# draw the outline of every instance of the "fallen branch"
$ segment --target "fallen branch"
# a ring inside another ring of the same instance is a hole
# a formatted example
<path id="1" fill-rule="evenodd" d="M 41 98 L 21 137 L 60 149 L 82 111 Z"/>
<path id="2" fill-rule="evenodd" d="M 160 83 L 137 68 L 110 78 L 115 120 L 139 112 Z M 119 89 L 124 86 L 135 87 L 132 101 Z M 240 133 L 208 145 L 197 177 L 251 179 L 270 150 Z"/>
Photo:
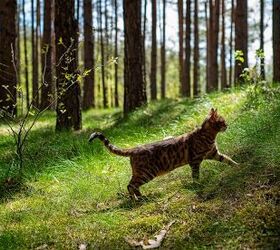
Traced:
<path id="1" fill-rule="evenodd" d="M 146 240 L 146 239 L 140 241 L 132 240 L 134 239 L 125 238 L 126 242 L 131 246 L 134 247 L 142 246 L 143 249 L 151 249 L 160 247 L 162 242 L 170 228 L 175 222 L 176 221 L 172 221 L 166 226 L 165 227 L 165 228 L 161 230 L 159 234 L 154 237 L 156 239 L 150 239 Z"/>

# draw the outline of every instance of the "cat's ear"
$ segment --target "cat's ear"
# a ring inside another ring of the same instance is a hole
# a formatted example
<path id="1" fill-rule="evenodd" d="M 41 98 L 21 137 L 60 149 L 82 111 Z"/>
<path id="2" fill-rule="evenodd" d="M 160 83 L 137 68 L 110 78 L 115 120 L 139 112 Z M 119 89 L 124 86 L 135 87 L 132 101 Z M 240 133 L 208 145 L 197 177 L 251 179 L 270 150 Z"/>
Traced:
<path id="1" fill-rule="evenodd" d="M 210 119 L 214 119 L 213 120 L 217 117 L 217 109 L 211 108 L 210 112 L 209 113 Z"/>
<path id="2" fill-rule="evenodd" d="M 210 116 L 217 115 L 217 109 L 211 108 L 210 112 L 209 113 Z"/>

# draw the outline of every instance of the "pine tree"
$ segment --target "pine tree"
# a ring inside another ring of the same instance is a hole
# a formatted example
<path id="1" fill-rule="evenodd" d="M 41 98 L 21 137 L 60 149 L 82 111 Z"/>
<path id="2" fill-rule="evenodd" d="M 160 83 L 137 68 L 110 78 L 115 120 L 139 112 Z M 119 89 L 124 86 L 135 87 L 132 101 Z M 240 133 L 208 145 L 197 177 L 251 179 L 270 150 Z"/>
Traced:
<path id="1" fill-rule="evenodd" d="M 163 14 L 162 30 L 162 34 L 161 51 L 161 97 L 162 99 L 166 97 L 166 0 L 164 0 L 162 1 L 163 5 Z"/>
<path id="2" fill-rule="evenodd" d="M 235 51 L 242 51 L 243 55 L 244 62 L 242 62 L 238 60 L 235 61 L 235 82 L 240 82 L 241 84 L 242 80 L 240 76 L 244 68 L 248 67 L 248 22 L 247 18 L 248 14 L 247 12 L 248 6 L 247 0 L 238 0 L 236 1 L 235 22 Z"/>
<path id="3" fill-rule="evenodd" d="M 42 65 L 43 85 L 41 91 L 41 109 L 50 108 L 51 108 L 53 92 L 52 93 L 53 83 L 52 60 L 53 49 L 52 42 L 52 27 L 53 9 L 54 5 L 53 0 L 44 0 L 44 22 L 43 35 L 42 46 L 44 53 L 43 51 L 42 60 Z"/>
<path id="4" fill-rule="evenodd" d="M 273 0 L 273 81 L 276 82 L 280 82 L 280 37 L 280 1 L 278 0 Z"/>
<path id="5" fill-rule="evenodd" d="M 118 58 L 118 5 L 117 0 L 114 0 L 114 11 L 115 9 L 114 16 L 115 33 L 114 50 L 114 55 L 115 59 Z M 119 102 L 118 85 L 118 63 L 115 63 L 114 66 L 114 71 L 115 69 L 114 76 L 114 87 L 115 85 L 114 92 L 114 101 L 115 107 L 119 107 Z"/>
<path id="6" fill-rule="evenodd" d="M 199 22 L 198 17 L 199 9 L 198 0 L 195 0 L 194 3 L 194 44 L 193 63 L 193 94 L 196 98 L 199 94 L 199 85 L 200 87 L 199 78 L 200 69 L 199 58 Z"/>
<path id="7" fill-rule="evenodd" d="M 183 0 L 178 0 L 178 19 L 179 37 L 179 71 L 180 89 L 180 95 L 182 95 L 184 88 L 185 90 L 184 71 L 184 59 L 183 38 Z"/>
<path id="8" fill-rule="evenodd" d="M 55 24 L 56 42 L 55 40 L 56 48 L 56 77 L 57 75 L 56 83 L 58 98 L 56 112 L 57 110 L 56 130 L 60 131 L 61 130 L 74 128 L 76 130 L 81 129 L 81 115 L 80 92 L 80 87 L 77 81 L 77 72 L 78 62 L 77 58 L 78 40 L 77 32 L 78 30 L 78 23 L 74 16 L 74 0 L 55 0 Z"/>
<path id="9" fill-rule="evenodd" d="M 17 93 L 16 89 L 17 85 L 17 70 L 16 65 L 17 61 L 16 54 L 17 56 L 16 47 L 16 40 L 17 36 L 16 31 L 17 24 L 16 23 L 17 8 L 17 4 L 16 0 L 0 0 L 0 18 L 1 22 L 0 35 L 0 110 L 6 114 L 15 115 L 17 110 L 16 106 L 17 102 Z"/>
<path id="10" fill-rule="evenodd" d="M 184 78 L 184 83 L 182 91 L 182 95 L 186 97 L 190 97 L 191 95 L 191 81 L 190 76 L 191 64 L 190 60 L 191 52 L 191 43 L 190 45 L 191 39 L 191 0 L 186 0 L 186 7 L 185 26 L 185 51 L 184 70 L 184 75 L 183 80 Z"/>
<path id="11" fill-rule="evenodd" d="M 221 0 L 221 6 L 222 24 L 222 28 L 221 33 L 222 31 L 221 38 L 221 75 L 221 88 L 224 89 L 228 87 L 227 84 L 227 80 L 226 63 L 226 56 L 225 39 L 225 0 Z"/>
<path id="12" fill-rule="evenodd" d="M 207 92 L 210 92 L 214 90 L 218 90 L 218 62 L 217 58 L 218 52 L 218 47 L 219 25 L 219 20 L 220 4 L 220 0 L 210 0 L 209 2 L 210 14 L 209 21 L 208 42 L 208 53 L 207 58 L 208 56 L 207 69 Z"/>
<path id="13" fill-rule="evenodd" d="M 95 71 L 94 70 L 94 38 L 92 20 L 92 0 L 83 0 L 84 20 L 84 64 L 85 70 L 89 70 L 89 72 L 87 76 L 86 76 L 84 80 L 83 91 L 83 106 L 82 104 L 83 109 L 88 109 L 92 107 L 94 107 L 95 100 L 94 99 L 94 82 L 95 80 L 94 75 Z"/>
<path id="14" fill-rule="evenodd" d="M 22 8 L 23 24 L 23 28 L 24 46 L 24 65 L 25 81 L 26 99 L 26 106 L 28 107 L 30 102 L 29 91 L 29 75 L 28 71 L 29 63 L 28 57 L 27 44 L 27 37 L 26 22 L 25 5 L 25 0 L 22 0 Z"/>
<path id="15" fill-rule="evenodd" d="M 144 58 L 143 57 L 143 48 L 142 50 L 143 43 L 141 31 L 141 1 L 135 0 L 124 0 L 123 3 L 124 23 L 125 45 L 124 70 L 124 113 L 126 114 L 131 111 L 147 102 L 146 94 L 146 90 L 144 82 L 143 71 Z"/>
<path id="16" fill-rule="evenodd" d="M 151 66 L 150 79 L 151 95 L 151 99 L 153 100 L 157 99 L 157 5 L 156 0 L 152 0 L 152 39 L 151 58 Z"/>

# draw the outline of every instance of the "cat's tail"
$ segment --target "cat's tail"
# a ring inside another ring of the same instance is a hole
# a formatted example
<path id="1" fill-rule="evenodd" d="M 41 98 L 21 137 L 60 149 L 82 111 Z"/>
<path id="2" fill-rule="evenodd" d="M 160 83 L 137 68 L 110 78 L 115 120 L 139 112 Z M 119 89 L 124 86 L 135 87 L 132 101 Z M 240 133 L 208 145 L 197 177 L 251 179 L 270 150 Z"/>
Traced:
<path id="1" fill-rule="evenodd" d="M 91 134 L 88 141 L 91 142 L 95 139 L 97 138 L 101 140 L 108 149 L 111 152 L 117 155 L 124 156 L 130 156 L 132 153 L 132 149 L 122 149 L 118 148 L 110 143 L 110 141 L 100 132 L 95 132 Z"/>

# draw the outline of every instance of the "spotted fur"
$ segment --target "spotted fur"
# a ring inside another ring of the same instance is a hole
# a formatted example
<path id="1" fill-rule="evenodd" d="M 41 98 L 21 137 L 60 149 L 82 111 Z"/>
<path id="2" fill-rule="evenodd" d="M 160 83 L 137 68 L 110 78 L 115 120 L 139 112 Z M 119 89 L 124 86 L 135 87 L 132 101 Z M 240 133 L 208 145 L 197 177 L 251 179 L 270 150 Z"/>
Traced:
<path id="1" fill-rule="evenodd" d="M 165 140 L 139 146 L 134 148 L 126 149 L 121 149 L 111 144 L 109 140 L 100 132 L 92 133 L 89 139 L 90 142 L 96 138 L 100 139 L 109 150 L 111 152 L 118 155 L 130 157 L 130 161 L 132 169 L 132 177 L 127 188 L 132 198 L 138 199 L 141 195 L 139 187 L 158 176 L 169 172 L 181 166 L 188 164 L 191 166 L 193 180 L 199 180 L 199 170 L 201 162 L 205 159 L 209 159 L 227 163 L 234 166 L 238 164 L 227 156 L 219 152 L 215 140 L 218 133 L 226 130 L 227 125 L 223 117 L 217 114 L 217 110 L 211 109 L 210 113 L 204 121 L 201 127 L 196 129 L 189 133 L 184 134 L 180 136 L 166 139 Z"/>

